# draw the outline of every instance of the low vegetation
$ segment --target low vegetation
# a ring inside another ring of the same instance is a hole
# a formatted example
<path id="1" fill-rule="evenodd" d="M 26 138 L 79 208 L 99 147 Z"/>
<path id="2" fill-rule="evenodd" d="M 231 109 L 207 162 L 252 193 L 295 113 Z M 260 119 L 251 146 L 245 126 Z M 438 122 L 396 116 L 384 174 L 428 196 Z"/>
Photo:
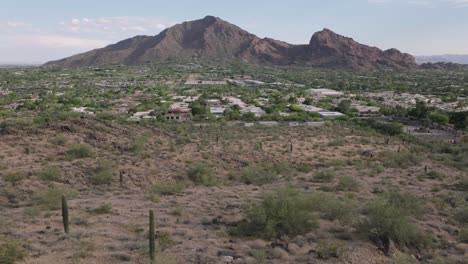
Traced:
<path id="1" fill-rule="evenodd" d="M 79 159 L 93 157 L 94 155 L 93 150 L 91 146 L 87 144 L 75 144 L 70 146 L 66 153 L 67 158 L 72 160 L 75 159 Z"/>
<path id="2" fill-rule="evenodd" d="M 358 229 L 365 234 L 367 234 L 371 240 L 380 242 L 388 246 L 390 240 L 403 247 L 421 249 L 430 245 L 429 235 L 420 230 L 415 223 L 415 218 L 423 215 L 424 209 L 421 200 L 409 194 L 395 192 L 391 192 L 383 195 L 368 205 L 367 212 L 367 216 L 360 224 Z"/>

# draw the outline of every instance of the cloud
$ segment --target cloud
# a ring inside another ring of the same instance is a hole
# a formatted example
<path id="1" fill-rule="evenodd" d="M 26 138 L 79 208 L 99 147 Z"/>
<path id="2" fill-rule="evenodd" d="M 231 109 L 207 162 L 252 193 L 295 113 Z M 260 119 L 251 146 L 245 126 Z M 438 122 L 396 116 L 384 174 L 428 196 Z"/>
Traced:
<path id="1" fill-rule="evenodd" d="M 103 47 L 111 43 L 107 40 L 91 39 L 81 38 L 65 36 L 57 35 L 20 35 L 18 36 L 14 36 L 9 38 L 10 41 L 16 43 L 16 45 L 21 46 L 41 47 L 48 48 L 68 48 L 91 49 Z"/>
<path id="2" fill-rule="evenodd" d="M 69 21 L 59 23 L 59 27 L 58 31 L 62 33 L 77 34 L 98 34 L 113 38 L 119 35 L 124 35 L 128 36 L 132 34 L 135 35 L 144 33 L 145 34 L 155 35 L 166 28 L 175 24 L 162 17 L 141 17 L 123 16 L 121 17 L 109 17 L 87 18 L 74 18 Z"/>
<path id="3" fill-rule="evenodd" d="M 392 0 L 368 0 L 368 3 L 373 4 L 387 4 L 392 2 Z"/>
<path id="4" fill-rule="evenodd" d="M 399 3 L 406 4 L 423 7 L 429 7 L 433 8 L 438 7 L 442 7 L 444 6 L 452 8 L 459 8 L 468 7 L 468 0 L 368 0 L 366 1 L 370 4 L 386 4 Z"/>

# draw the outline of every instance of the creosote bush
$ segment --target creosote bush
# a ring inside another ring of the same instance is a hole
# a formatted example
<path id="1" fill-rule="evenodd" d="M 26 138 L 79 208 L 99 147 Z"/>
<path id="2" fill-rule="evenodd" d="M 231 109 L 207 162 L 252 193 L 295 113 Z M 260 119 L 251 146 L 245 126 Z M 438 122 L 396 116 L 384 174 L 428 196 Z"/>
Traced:
<path id="1" fill-rule="evenodd" d="M 209 186 L 214 186 L 218 184 L 219 183 L 219 179 L 217 179 L 212 170 L 208 165 L 201 163 L 200 164 L 196 164 L 196 165 L 189 169 L 188 174 L 187 174 L 189 179 L 198 185 Z"/>
<path id="2" fill-rule="evenodd" d="M 59 187 L 52 186 L 45 189 L 38 191 L 33 194 L 33 202 L 38 206 L 45 209 L 50 210 L 57 210 L 61 208 L 62 194 L 63 194 L 69 199 L 73 198 L 77 196 L 76 192 L 72 190 L 59 188 Z"/>
<path id="3" fill-rule="evenodd" d="M 388 152 L 383 155 L 382 155 L 384 159 L 383 163 L 385 167 L 390 168 L 397 168 L 406 169 L 413 166 L 418 165 L 420 161 L 420 159 L 417 154 L 412 154 L 408 152 Z"/>
<path id="4" fill-rule="evenodd" d="M 316 173 L 315 174 L 312 181 L 324 183 L 327 182 L 331 182 L 336 176 L 336 175 L 335 171 L 331 170 L 323 170 Z"/>
<path id="5" fill-rule="evenodd" d="M 96 185 L 109 185 L 111 184 L 114 177 L 114 164 L 112 161 L 106 160 L 99 160 L 96 167 L 94 171 L 94 174 L 91 179 L 91 182 Z"/>
<path id="6" fill-rule="evenodd" d="M 39 178 L 44 181 L 56 181 L 59 179 L 61 172 L 61 170 L 59 166 L 48 165 L 44 167 L 43 168 L 39 173 Z"/>
<path id="7" fill-rule="evenodd" d="M 276 238 L 285 235 L 293 236 L 305 233 L 318 226 L 316 218 L 312 213 L 312 207 L 306 194 L 290 188 L 283 188 L 267 194 L 263 198 L 261 204 L 253 207 L 246 212 L 246 220 L 240 222 L 230 231 L 234 234 L 246 236 L 253 236 L 262 237 L 268 239 Z"/>
<path id="8" fill-rule="evenodd" d="M 68 158 L 69 159 L 73 160 L 74 159 L 80 159 L 84 158 L 93 157 L 94 155 L 93 150 L 91 146 L 87 144 L 74 144 L 67 150 L 66 155 Z"/>
<path id="9" fill-rule="evenodd" d="M 274 181 L 277 177 L 275 173 L 264 168 L 257 166 L 250 166 L 245 168 L 244 168 L 240 175 L 240 181 L 244 183 L 245 184 L 262 185 L 270 183 Z"/>
<path id="10" fill-rule="evenodd" d="M 338 179 L 338 183 L 336 186 L 336 190 L 341 191 L 347 191 L 354 192 L 358 191 L 359 187 L 359 183 L 358 182 L 354 177 L 350 176 L 343 176 Z"/>
<path id="11" fill-rule="evenodd" d="M 112 213 L 112 205 L 108 203 L 104 203 L 99 206 L 98 207 L 91 210 L 90 211 L 91 213 L 96 214 L 108 214 Z"/>
<path id="12" fill-rule="evenodd" d="M 415 218 L 424 214 L 424 209 L 419 199 L 411 195 L 397 192 L 391 192 L 383 195 L 368 205 L 366 219 L 359 224 L 358 229 L 372 240 L 386 241 L 390 240 L 394 241 L 397 245 L 404 247 L 420 249 L 424 248 L 430 245 L 430 238 L 420 230 L 415 223 Z"/>
<path id="13" fill-rule="evenodd" d="M 179 193 L 183 191 L 186 187 L 185 183 L 179 182 L 175 182 L 173 183 L 160 183 L 152 185 L 148 187 L 148 191 L 152 193 L 163 195 L 174 195 Z"/>
<path id="14" fill-rule="evenodd" d="M 23 260 L 26 256 L 26 251 L 20 243 L 14 240 L 8 239 L 7 239 L 0 237 L 0 263 L 5 264 L 13 264 Z"/>

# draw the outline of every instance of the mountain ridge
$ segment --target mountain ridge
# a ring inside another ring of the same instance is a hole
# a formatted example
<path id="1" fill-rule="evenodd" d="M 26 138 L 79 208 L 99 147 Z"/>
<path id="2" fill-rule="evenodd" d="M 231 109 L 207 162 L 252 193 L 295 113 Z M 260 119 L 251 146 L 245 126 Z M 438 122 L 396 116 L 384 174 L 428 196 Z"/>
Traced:
<path id="1" fill-rule="evenodd" d="M 135 65 L 175 59 L 189 60 L 224 61 L 239 59 L 249 63 L 287 65 L 300 63 L 323 67 L 373 70 L 378 69 L 394 69 L 401 70 L 416 67 L 415 58 L 409 54 L 401 52 L 395 49 L 383 50 L 358 43 L 351 38 L 339 35 L 329 29 L 324 30 L 314 33 L 308 44 L 297 45 L 270 38 L 261 38 L 217 17 L 207 16 L 202 19 L 180 23 L 164 30 L 156 36 L 137 36 L 117 42 L 106 47 L 79 54 L 59 60 L 46 63 L 45 66 L 77 67 L 110 64 L 116 63 L 120 64 Z"/>

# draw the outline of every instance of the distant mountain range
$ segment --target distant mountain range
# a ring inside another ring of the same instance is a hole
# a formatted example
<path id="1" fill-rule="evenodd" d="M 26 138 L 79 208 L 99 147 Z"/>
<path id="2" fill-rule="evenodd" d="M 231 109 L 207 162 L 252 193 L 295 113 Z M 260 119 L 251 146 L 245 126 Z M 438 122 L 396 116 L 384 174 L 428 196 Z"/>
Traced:
<path id="1" fill-rule="evenodd" d="M 358 43 L 352 39 L 339 35 L 328 29 L 315 33 L 308 44 L 300 45 L 295 45 L 269 38 L 261 38 L 219 18 L 210 15 L 202 19 L 179 24 L 165 30 L 155 36 L 137 36 L 100 49 L 94 50 L 59 60 L 46 63 L 45 66 L 75 67 L 111 64 L 120 64 L 135 65 L 175 59 L 181 60 L 224 61 L 239 59 L 249 63 L 285 65 L 296 64 L 304 64 L 322 67 L 365 70 L 386 69 L 392 69 L 403 70 L 417 67 L 416 60 L 412 55 L 401 52 L 395 49 L 383 50 Z"/>
<path id="2" fill-rule="evenodd" d="M 435 63 L 442 62 L 447 63 L 468 64 L 468 55 L 435 55 L 433 56 L 418 56 L 417 55 L 416 60 L 418 64 L 429 63 Z"/>

